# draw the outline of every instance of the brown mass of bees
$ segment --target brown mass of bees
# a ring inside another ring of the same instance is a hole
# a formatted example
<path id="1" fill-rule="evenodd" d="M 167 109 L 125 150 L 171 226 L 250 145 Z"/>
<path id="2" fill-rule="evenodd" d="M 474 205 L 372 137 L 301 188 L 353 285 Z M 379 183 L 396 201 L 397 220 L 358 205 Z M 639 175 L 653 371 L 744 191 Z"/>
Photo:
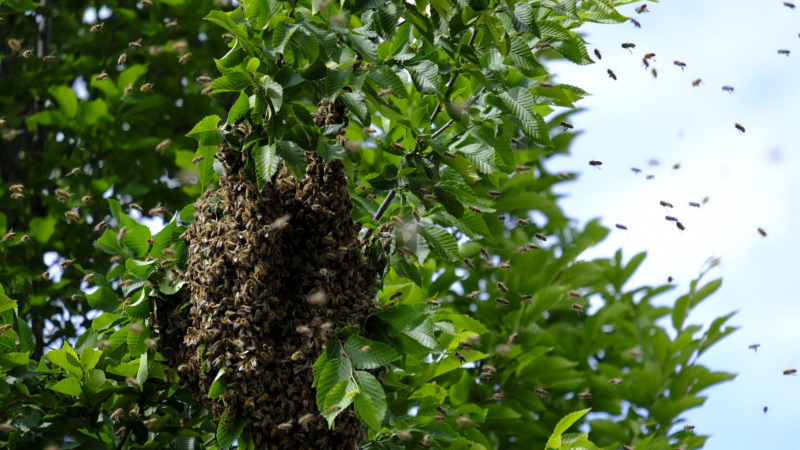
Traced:
<path id="1" fill-rule="evenodd" d="M 220 147 L 216 157 L 225 166 L 218 191 L 208 191 L 194 204 L 195 220 L 184 233 L 190 249 L 185 275 L 188 289 L 182 289 L 193 301 L 191 308 L 179 309 L 185 301 L 174 302 L 172 312 L 158 316 L 160 334 L 176 345 L 164 350 L 179 368 L 182 385 L 190 389 L 200 403 L 212 410 L 217 422 L 225 411 L 229 417 L 249 417 L 255 442 L 260 449 L 354 449 L 363 436 L 352 407 L 339 416 L 332 431 L 317 410 L 312 367 L 324 349 L 325 342 L 344 326 L 362 325 L 369 314 L 378 311 L 372 297 L 376 274 L 361 253 L 360 224 L 351 221 L 352 206 L 341 161 L 326 164 L 316 153 L 307 152 L 305 178 L 297 182 L 284 167 L 261 192 L 244 175 L 244 160 L 239 152 Z M 207 396 L 218 370 L 226 366 L 227 393 L 213 400 Z M 330 113 L 341 114 L 343 109 L 325 100 L 316 117 L 322 125 L 331 123 Z M 332 118 L 335 123 L 341 123 L 343 114 Z"/>

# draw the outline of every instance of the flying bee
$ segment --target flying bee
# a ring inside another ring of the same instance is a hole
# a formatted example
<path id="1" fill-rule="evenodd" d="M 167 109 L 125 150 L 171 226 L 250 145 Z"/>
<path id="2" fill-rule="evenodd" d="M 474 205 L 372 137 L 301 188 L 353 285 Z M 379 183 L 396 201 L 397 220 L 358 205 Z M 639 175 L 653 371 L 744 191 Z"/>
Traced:
<path id="1" fill-rule="evenodd" d="M 558 175 L 558 177 L 565 180 L 569 180 L 571 178 L 569 174 L 564 172 L 559 172 Z"/>
<path id="2" fill-rule="evenodd" d="M 675 65 L 679 67 L 683 70 L 685 69 L 686 65 L 687 64 L 683 62 L 675 59 L 674 64 Z"/>
<path id="3" fill-rule="evenodd" d="M 527 172 L 531 170 L 531 168 L 527 166 L 519 166 L 514 170 L 518 173 L 523 173 Z"/>
<path id="4" fill-rule="evenodd" d="M 489 190 L 486 194 L 493 198 L 491 199 L 494 200 L 501 195 L 501 192 L 492 190 Z"/>
<path id="5" fill-rule="evenodd" d="M 647 175 L 646 178 L 647 180 L 651 180 L 654 179 L 654 175 L 650 174 L 652 175 Z"/>
<path id="6" fill-rule="evenodd" d="M 9 188 L 11 192 L 22 192 L 24 189 L 24 185 L 20 184 L 18 185 L 13 185 Z"/>
<path id="7" fill-rule="evenodd" d="M 627 230 L 628 229 L 625 225 L 619 224 L 615 224 L 616 228 L 623 230 Z"/>
<path id="8" fill-rule="evenodd" d="M 767 411 L 768 411 L 768 407 L 766 406 L 764 406 L 763 409 L 764 414 L 766 415 Z"/>
<path id="9" fill-rule="evenodd" d="M 518 253 L 527 253 L 528 251 L 528 250 L 525 246 L 521 246 L 519 247 L 518 248 Z"/>
<path id="10" fill-rule="evenodd" d="M 760 344 L 752 344 L 748 346 L 748 349 L 753 349 L 757 354 L 757 349 L 762 345 Z"/>
<path id="11" fill-rule="evenodd" d="M 25 59 L 29 59 L 32 55 L 32 50 L 25 50 L 22 55 Z"/>
<path id="12" fill-rule="evenodd" d="M 135 203 L 131 203 L 129 205 L 128 204 L 129 210 L 135 210 L 141 213 L 143 213 L 143 208 L 139 205 Z"/>
<path id="13" fill-rule="evenodd" d="M 392 92 L 391 88 L 390 88 L 383 90 L 378 93 L 378 97 L 380 98 L 384 98 L 388 97 L 391 93 Z"/>
<path id="14" fill-rule="evenodd" d="M 278 429 L 282 431 L 286 431 L 290 430 L 293 426 L 293 423 L 294 421 L 290 419 L 290 420 L 284 423 L 279 424 L 277 427 Z"/>
<path id="15" fill-rule="evenodd" d="M 493 395 L 493 399 L 496 401 L 501 401 L 504 399 L 504 395 L 503 394 L 498 392 Z"/>
<path id="16" fill-rule="evenodd" d="M 643 172 L 641 170 L 641 169 L 634 167 L 630 169 L 632 170 L 630 171 L 632 171 L 636 174 Z"/>
<path id="17" fill-rule="evenodd" d="M 675 207 L 672 204 L 665 201 L 659 201 L 660 205 L 666 207 L 671 208 Z"/>
<path id="18" fill-rule="evenodd" d="M 491 255 L 483 248 L 481 248 L 480 251 L 481 256 L 487 260 L 491 259 Z"/>
<path id="19" fill-rule="evenodd" d="M 176 28 L 178 25 L 177 21 L 172 21 L 165 24 L 165 27 L 169 29 L 172 28 Z"/>
<path id="20" fill-rule="evenodd" d="M 440 305 L 438 301 L 434 300 L 430 300 L 426 301 L 426 303 L 427 305 L 432 307 L 433 308 L 438 308 Z"/>
<path id="21" fill-rule="evenodd" d="M 735 127 L 738 131 L 739 129 L 740 134 L 745 132 L 745 127 L 738 123 L 735 123 Z"/>
<path id="22" fill-rule="evenodd" d="M 454 353 L 454 354 L 457 359 L 463 364 L 467 362 L 467 360 L 461 353 L 457 352 Z"/>
<path id="23" fill-rule="evenodd" d="M 121 417 L 124 413 L 124 411 L 122 408 L 118 408 L 110 415 L 110 419 L 113 421 L 117 422 Z"/>
<path id="24" fill-rule="evenodd" d="M 103 229 L 108 227 L 107 223 L 105 221 L 101 221 L 95 226 L 94 231 L 97 232 L 103 230 Z"/>
<path id="25" fill-rule="evenodd" d="M 636 8 L 635 11 L 639 14 L 650 12 L 647 10 L 647 6 L 646 4 L 642 4 L 642 5 Z"/>
<path id="26" fill-rule="evenodd" d="M 76 221 L 80 219 L 80 216 L 78 212 L 73 210 L 71 210 L 65 212 L 65 216 L 68 220 L 72 220 Z"/>
<path id="27" fill-rule="evenodd" d="M 160 216 L 164 214 L 165 210 L 164 206 L 159 205 L 155 207 L 150 209 L 148 213 L 151 216 Z"/>
<path id="28" fill-rule="evenodd" d="M 601 51 L 600 53 L 599 49 L 594 49 L 594 53 L 597 57 L 599 61 L 600 60 L 602 59 Z"/>
<path id="29" fill-rule="evenodd" d="M 403 296 L 403 294 L 401 291 L 397 291 L 390 297 L 390 301 L 393 301 Z"/>
<path id="30" fill-rule="evenodd" d="M 478 208 L 474 206 L 471 205 L 467 208 L 471 211 L 477 215 L 483 214 L 482 213 L 482 211 Z"/>
<path id="31" fill-rule="evenodd" d="M 692 207 L 700 208 L 700 204 L 695 202 L 689 202 L 689 206 Z"/>
<path id="32" fill-rule="evenodd" d="M 778 54 L 783 54 L 787 56 L 787 58 L 790 54 L 790 51 L 786 49 L 780 49 L 779 51 L 778 49 Z"/>
<path id="33" fill-rule="evenodd" d="M 590 160 L 589 165 L 592 166 L 597 167 L 599 170 L 600 168 L 600 167 L 603 163 L 600 161 L 594 160 Z"/>
<path id="34" fill-rule="evenodd" d="M 100 81 L 107 80 L 109 79 L 109 75 L 107 73 L 103 72 L 102 73 L 98 75 L 95 77 L 95 81 Z"/>
<path id="35" fill-rule="evenodd" d="M 797 369 L 787 369 L 789 370 L 784 370 L 783 373 L 785 375 L 795 375 L 795 377 L 797 373 Z"/>
<path id="36" fill-rule="evenodd" d="M 103 27 L 104 23 L 102 22 L 100 23 L 95 25 L 90 28 L 90 32 L 93 33 L 98 33 Z"/>
<path id="37" fill-rule="evenodd" d="M 430 444 L 427 443 L 423 441 L 418 441 L 417 444 L 420 447 L 426 449 L 426 450 L 431 448 Z"/>
<path id="38" fill-rule="evenodd" d="M 651 69 L 651 72 L 654 78 L 657 78 L 658 74 L 656 69 L 655 67 Z"/>
<path id="39" fill-rule="evenodd" d="M 619 378 L 613 378 L 609 380 L 610 385 L 611 384 L 614 385 L 615 389 L 616 388 L 621 384 L 623 383 L 623 380 Z"/>
<path id="40" fill-rule="evenodd" d="M 473 291 L 467 296 L 472 299 L 477 299 L 479 292 L 477 291 Z"/>
<path id="41" fill-rule="evenodd" d="M 734 90 L 735 89 L 731 86 L 727 85 L 722 87 L 722 90 L 725 91 L 729 92 L 729 94 L 732 94 Z"/>
<path id="42" fill-rule="evenodd" d="M 567 131 L 569 129 L 573 129 L 574 127 L 573 125 L 567 122 L 563 121 L 561 121 L 560 124 L 563 128 L 563 131 Z"/>
<path id="43" fill-rule="evenodd" d="M 231 34 L 222 34 L 221 36 L 224 40 L 229 42 L 234 40 L 235 38 L 235 36 Z"/>
<path id="44" fill-rule="evenodd" d="M 74 260 L 66 259 L 60 262 L 60 266 L 63 268 L 65 268 L 73 264 L 74 262 Z"/>
<path id="45" fill-rule="evenodd" d="M 171 139 L 165 139 L 159 143 L 155 148 L 156 151 L 163 155 L 164 151 L 171 145 Z"/>
<path id="46" fill-rule="evenodd" d="M 617 79 L 617 77 L 614 72 L 610 69 L 608 69 L 607 72 L 610 78 L 611 78 L 616 81 Z"/>
<path id="47" fill-rule="evenodd" d="M 793 3 L 789 2 L 784 2 L 783 4 L 787 7 L 791 9 L 795 9 L 795 5 Z"/>
<path id="48" fill-rule="evenodd" d="M 549 43 L 539 43 L 535 45 L 535 49 L 540 50 L 545 50 L 551 47 Z"/>
<path id="49" fill-rule="evenodd" d="M 210 83 L 214 81 L 211 77 L 205 76 L 200 76 L 196 78 L 196 81 L 200 83 Z"/>
<path id="50" fill-rule="evenodd" d="M 499 290 L 500 289 L 502 292 L 506 293 L 508 292 L 508 288 L 507 287 L 504 283 L 501 282 L 497 282 L 496 284 Z"/>
<path id="51" fill-rule="evenodd" d="M 692 86 L 695 87 L 699 86 L 702 82 L 702 80 L 701 79 L 697 79 L 692 82 Z"/>
<path id="52" fill-rule="evenodd" d="M 123 226 L 124 227 L 121 227 L 118 233 L 117 238 L 118 243 L 121 243 L 124 239 L 124 238 L 127 233 L 127 227 Z"/>
<path id="53" fill-rule="evenodd" d="M 511 144 L 518 148 L 524 148 L 524 143 L 521 141 L 517 139 L 513 138 L 511 138 L 510 141 Z"/>
<path id="54" fill-rule="evenodd" d="M 444 422 L 445 418 L 446 417 L 439 415 L 435 415 L 433 419 L 435 422 L 440 423 Z"/>
<path id="55" fill-rule="evenodd" d="M 515 332 L 511 334 L 508 339 L 508 344 L 510 344 L 516 340 L 518 338 L 519 334 L 520 333 Z"/>
<path id="56" fill-rule="evenodd" d="M 432 195 L 432 192 L 428 191 L 428 190 L 423 188 L 419 188 L 418 191 L 420 194 L 425 195 Z"/>
<path id="57" fill-rule="evenodd" d="M 693 433 L 695 428 L 695 426 L 693 425 L 686 425 L 683 427 L 684 431 L 689 431 Z"/>
<path id="58" fill-rule="evenodd" d="M 667 221 L 678 222 L 678 219 L 675 217 L 667 215 L 665 218 Z"/>
<path id="59" fill-rule="evenodd" d="M 10 240 L 14 241 L 13 240 L 16 235 L 16 233 L 12 231 L 13 232 L 6 233 L 0 240 L 0 242 L 4 242 Z"/>
<path id="60" fill-rule="evenodd" d="M 489 379 L 490 381 L 493 376 L 493 373 L 489 372 L 484 372 L 480 374 L 480 376 L 481 378 L 488 381 Z"/>
<path id="61" fill-rule="evenodd" d="M 496 303 L 498 303 L 500 305 L 506 306 L 510 304 L 510 302 L 506 299 L 498 297 L 497 299 L 496 297 Z"/>
<path id="62" fill-rule="evenodd" d="M 585 307 L 582 306 L 582 305 L 575 303 L 573 303 L 571 307 L 580 315 L 580 314 L 585 312 Z"/>
<path id="63" fill-rule="evenodd" d="M 523 219 L 519 219 L 517 222 L 519 226 L 523 228 L 528 226 L 529 224 L 529 222 L 528 221 Z"/>
<path id="64" fill-rule="evenodd" d="M 668 283 L 672 283 L 673 279 L 672 275 L 671 277 L 670 275 L 668 278 Z"/>
<path id="65" fill-rule="evenodd" d="M 129 48 L 130 48 L 136 51 L 136 50 L 140 50 L 142 47 L 142 45 L 140 43 L 136 42 L 129 42 Z"/>
<path id="66" fill-rule="evenodd" d="M 286 227 L 291 217 L 291 214 L 287 214 L 285 215 L 280 217 L 275 220 L 270 226 L 270 230 L 277 229 L 281 229 Z"/>
<path id="67" fill-rule="evenodd" d="M 463 261 L 466 266 L 474 270 L 475 268 L 474 264 L 467 258 L 464 258 Z"/>
<path id="68" fill-rule="evenodd" d="M 435 195 L 425 195 L 424 194 L 423 199 L 430 202 L 434 202 L 438 201 L 438 197 Z"/>
<path id="69" fill-rule="evenodd" d="M 179 58 L 179 64 L 185 65 L 189 60 L 192 56 L 192 53 L 190 52 L 183 55 Z"/>
<path id="70" fill-rule="evenodd" d="M 205 159 L 205 156 L 203 155 L 199 155 L 192 160 L 192 164 L 196 165 L 198 164 Z"/>
<path id="71" fill-rule="evenodd" d="M 622 450 L 633 450 L 632 447 L 626 445 L 622 445 Z"/>
<path id="72" fill-rule="evenodd" d="M 151 92 L 154 85 L 154 83 L 144 83 L 140 88 L 140 92 Z"/>
<path id="73" fill-rule="evenodd" d="M 759 234 L 763 237 L 767 237 L 767 235 L 766 231 L 761 228 L 758 228 L 758 230 Z"/>
<path id="74" fill-rule="evenodd" d="M 581 294 L 578 291 L 574 290 L 569 290 L 568 293 L 569 296 L 575 298 L 582 298 Z"/>
<path id="75" fill-rule="evenodd" d="M 543 242 L 547 240 L 546 236 L 543 236 L 545 235 L 539 233 L 535 233 L 534 236 L 541 241 L 543 241 Z"/>
<path id="76" fill-rule="evenodd" d="M 42 275 L 42 277 L 45 281 L 49 281 L 50 277 L 50 275 L 49 271 L 45 271 Z"/>
<path id="77" fill-rule="evenodd" d="M 677 228 L 678 228 L 682 231 L 686 230 L 685 229 L 684 225 L 681 222 L 677 221 L 676 224 Z"/>
<path id="78" fill-rule="evenodd" d="M 505 270 L 505 271 L 509 271 L 510 269 L 510 264 L 507 262 L 506 262 L 499 264 L 498 268 Z"/>
<path id="79" fill-rule="evenodd" d="M 630 18 L 630 20 L 634 25 L 637 29 L 641 28 L 641 25 L 636 19 Z"/>
<path id="80" fill-rule="evenodd" d="M 676 170 L 680 168 L 680 163 L 677 163 L 673 165 L 673 169 Z"/>
<path id="81" fill-rule="evenodd" d="M 620 45 L 623 49 L 627 49 L 632 53 L 631 49 L 636 47 L 634 43 L 624 43 Z"/>
<path id="82" fill-rule="evenodd" d="M 444 151 L 442 155 L 450 159 L 455 159 L 456 157 L 455 153 L 450 151 Z"/>
<path id="83" fill-rule="evenodd" d="M 644 67 L 645 65 L 645 70 L 649 68 L 649 64 L 646 58 L 642 58 L 644 59 L 642 60 Z"/>
<path id="84" fill-rule="evenodd" d="M 53 62 L 57 60 L 56 56 L 52 55 L 48 55 L 43 57 L 43 61 L 48 62 Z"/>
<path id="85" fill-rule="evenodd" d="M 20 241 L 21 243 L 26 244 L 32 241 L 32 240 L 29 235 L 23 235 L 20 239 Z"/>
<path id="86" fill-rule="evenodd" d="M 592 399 L 593 396 L 587 391 L 578 394 L 577 397 L 580 399 L 587 400 Z"/>
<path id="87" fill-rule="evenodd" d="M 14 200 L 18 200 L 20 201 L 24 200 L 24 194 L 20 193 L 12 193 L 10 197 Z"/>
<path id="88" fill-rule="evenodd" d="M 213 87 L 210 85 L 206 87 L 201 91 L 201 95 L 210 95 L 213 90 Z"/>
<path id="89" fill-rule="evenodd" d="M 472 345 L 466 342 L 459 342 L 458 344 L 459 348 L 464 349 L 471 349 Z"/>
<path id="90" fill-rule="evenodd" d="M 93 273 L 89 273 L 83 277 L 83 281 L 89 282 L 89 283 L 93 282 L 96 278 L 96 275 Z"/>
<path id="91" fill-rule="evenodd" d="M 550 394 L 549 392 L 543 389 L 536 388 L 534 392 L 542 399 L 543 399 L 549 396 Z"/>
<path id="92" fill-rule="evenodd" d="M 524 302 L 531 304 L 532 295 L 522 295 L 521 297 L 521 301 Z"/>

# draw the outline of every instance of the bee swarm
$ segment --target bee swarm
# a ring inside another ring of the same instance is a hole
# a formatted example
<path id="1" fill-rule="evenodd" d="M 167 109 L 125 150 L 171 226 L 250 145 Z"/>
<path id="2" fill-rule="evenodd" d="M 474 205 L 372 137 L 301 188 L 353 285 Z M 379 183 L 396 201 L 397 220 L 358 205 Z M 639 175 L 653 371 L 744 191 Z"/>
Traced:
<path id="1" fill-rule="evenodd" d="M 330 431 L 317 408 L 311 367 L 324 349 L 325 342 L 344 326 L 363 325 L 367 315 L 377 311 L 372 294 L 377 274 L 361 254 L 360 225 L 351 219 L 352 205 L 341 160 L 326 164 L 317 154 L 307 152 L 305 178 L 297 183 L 285 166 L 260 193 L 254 183 L 245 179 L 242 154 L 222 147 L 216 155 L 225 169 L 216 192 L 208 191 L 194 204 L 195 219 L 184 235 L 190 247 L 185 276 L 188 286 L 180 291 L 187 298 L 170 304 L 172 310 L 157 317 L 162 342 L 175 344 L 163 349 L 175 367 L 181 365 L 181 383 L 192 391 L 195 398 L 213 411 L 216 422 L 226 410 L 229 418 L 244 417 L 250 419 L 254 441 L 259 449 L 354 449 L 363 436 L 362 428 L 351 407 L 336 418 L 335 429 Z M 209 389 L 221 367 L 226 366 L 227 392 L 215 400 L 208 397 Z M 312 414 L 314 418 L 301 427 L 278 427 Z M 323 104 L 319 115 L 329 112 L 338 113 L 333 104 Z M 191 297 L 193 306 L 179 309 Z"/>

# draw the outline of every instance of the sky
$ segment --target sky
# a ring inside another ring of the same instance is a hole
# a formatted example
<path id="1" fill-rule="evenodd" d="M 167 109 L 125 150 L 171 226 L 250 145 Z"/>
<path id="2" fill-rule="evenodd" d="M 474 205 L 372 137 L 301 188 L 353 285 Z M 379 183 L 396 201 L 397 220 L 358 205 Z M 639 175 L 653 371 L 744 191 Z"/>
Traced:
<path id="1" fill-rule="evenodd" d="M 667 305 L 686 292 L 708 258 L 721 257 L 721 264 L 706 275 L 704 282 L 723 277 L 722 287 L 692 312 L 686 323 L 708 325 L 716 318 L 738 310 L 728 325 L 742 327 L 703 355 L 698 362 L 714 370 L 738 373 L 736 380 L 706 390 L 706 405 L 683 414 L 699 433 L 712 435 L 704 449 L 757 448 L 800 448 L 800 378 L 782 375 L 783 370 L 800 367 L 800 228 L 800 9 L 790 10 L 779 0 L 716 0 L 712 1 L 668 0 L 648 4 L 649 13 L 636 14 L 636 4 L 619 7 L 620 12 L 641 22 L 641 30 L 628 23 L 618 25 L 586 24 L 582 27 L 590 54 L 598 47 L 604 57 L 596 65 L 580 66 L 561 60 L 547 64 L 557 83 L 574 84 L 593 94 L 576 105 L 584 110 L 570 120 L 582 134 L 574 141 L 570 155 L 551 158 L 546 165 L 550 172 L 566 171 L 579 173 L 578 181 L 559 185 L 562 209 L 581 225 L 598 216 L 613 230 L 605 241 L 583 254 L 584 259 L 611 257 L 621 247 L 626 260 L 645 250 L 649 255 L 626 287 L 666 284 L 668 275 L 674 277 L 679 287 L 659 299 Z M 641 65 L 644 53 L 657 53 L 650 65 L 658 70 L 657 79 Z M 668 214 L 679 218 L 686 228 L 683 232 L 663 217 Z M 628 41 L 637 45 L 632 54 L 620 46 Z M 601 170 L 587 165 L 590 159 L 603 161 Z M 663 200 L 676 206 L 667 212 L 658 202 Z M 687 204 L 709 198 L 698 210 Z M 685 71 L 672 64 L 675 59 L 686 63 Z M 792 51 L 789 57 L 776 53 L 780 48 Z M 747 129 L 742 135 L 733 125 L 737 122 Z M 754 343 L 762 344 L 757 353 L 747 348 Z M 735 87 L 732 95 L 722 90 L 726 84 Z M 627 232 L 613 228 L 616 222 L 628 227 Z M 617 75 L 617 82 L 608 77 L 608 68 Z M 759 227 L 768 233 L 766 238 L 757 233 Z M 630 168 L 639 167 L 643 172 L 635 175 Z"/>

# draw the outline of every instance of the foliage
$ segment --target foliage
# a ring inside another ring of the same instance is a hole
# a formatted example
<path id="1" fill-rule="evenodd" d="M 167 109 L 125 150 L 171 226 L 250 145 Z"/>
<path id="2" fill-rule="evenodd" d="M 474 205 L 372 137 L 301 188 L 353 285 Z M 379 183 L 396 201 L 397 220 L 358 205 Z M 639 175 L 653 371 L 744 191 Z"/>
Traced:
<path id="1" fill-rule="evenodd" d="M 0 98 L 5 120 L 2 185 L 25 184 L 23 202 L 4 200 L 0 231 L 18 233 L 2 246 L 0 317 L 6 326 L 0 341 L 0 409 L 6 422 L 0 440 L 15 449 L 57 443 L 63 448 L 203 448 L 254 447 L 246 418 L 223 417 L 219 424 L 179 385 L 180 371 L 161 355 L 152 320 L 162 301 L 182 290 L 180 275 L 188 251 L 181 235 L 193 217 L 190 202 L 216 181 L 215 149 L 222 144 L 242 152 L 250 179 L 262 189 L 284 163 L 298 179 L 304 171 L 303 149 L 344 163 L 355 209 L 352 217 L 366 228 L 365 241 L 387 264 L 376 297 L 381 310 L 362 326 L 373 333 L 369 340 L 355 327 L 341 328 L 312 367 L 318 409 L 330 427 L 351 406 L 367 431 L 365 448 L 418 448 L 418 441 L 433 448 L 478 449 L 634 447 L 638 450 L 669 447 L 700 448 L 707 437 L 683 430 L 681 413 L 704 403 L 701 391 L 734 376 L 697 365 L 697 357 L 736 328 L 721 328 L 730 315 L 716 320 L 706 332 L 685 322 L 692 309 L 720 286 L 720 280 L 699 286 L 712 261 L 672 308 L 654 300 L 673 286 L 623 288 L 646 255 L 582 261 L 579 255 L 609 233 L 597 220 L 578 230 L 562 213 L 551 187 L 576 177 L 546 171 L 547 157 L 566 152 L 575 134 L 559 129 L 586 91 L 566 84 L 551 85 L 543 61 L 562 57 L 577 64 L 592 64 L 582 37 L 573 30 L 584 22 L 619 23 L 628 20 L 605 1 L 540 1 L 328 2 L 252 0 L 225 12 L 207 2 L 163 1 L 147 6 L 103 5 L 113 13 L 98 33 L 89 32 L 81 1 L 47 7 L 28 2 L 0 1 L 6 33 L 29 48 L 37 37 L 31 9 L 52 24 L 54 62 L 19 57 L 4 47 L 0 75 L 10 94 Z M 49 269 L 56 283 L 41 279 L 43 252 L 53 252 L 76 263 Z M 89 82 L 89 98 L 76 98 L 78 79 L 91 80 L 107 70 L 111 80 Z M 347 108 L 349 120 L 327 123 L 325 105 Z M 167 216 L 163 228 L 153 236 L 143 217 Z M 222 397 L 225 380 L 215 373 L 209 398 Z M 205 86 L 191 79 L 211 73 L 212 62 L 220 76 Z M 122 208 L 134 201 L 154 209 L 146 214 Z M 116 53 L 127 51 L 127 67 L 112 67 Z M 56 188 L 70 191 L 64 205 L 52 193 Z M 69 208 L 79 209 L 79 219 L 63 220 Z M 143 50 L 123 50 L 142 37 Z M 101 220 L 111 227 L 91 235 Z M 177 58 L 192 53 L 184 66 Z"/>

